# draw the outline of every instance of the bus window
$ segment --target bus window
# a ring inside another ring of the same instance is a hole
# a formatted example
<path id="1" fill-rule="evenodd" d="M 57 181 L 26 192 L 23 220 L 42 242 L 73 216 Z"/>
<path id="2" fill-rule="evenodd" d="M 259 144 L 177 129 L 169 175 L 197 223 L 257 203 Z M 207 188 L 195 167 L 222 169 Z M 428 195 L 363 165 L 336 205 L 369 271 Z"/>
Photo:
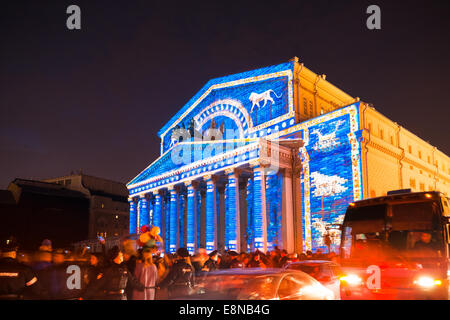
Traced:
<path id="1" fill-rule="evenodd" d="M 392 219 L 392 230 L 402 231 L 403 230 L 432 230 L 438 228 L 439 220 L 439 214 L 436 202 L 422 202 L 398 204 L 392 206 L 392 210 L 393 214 Z"/>

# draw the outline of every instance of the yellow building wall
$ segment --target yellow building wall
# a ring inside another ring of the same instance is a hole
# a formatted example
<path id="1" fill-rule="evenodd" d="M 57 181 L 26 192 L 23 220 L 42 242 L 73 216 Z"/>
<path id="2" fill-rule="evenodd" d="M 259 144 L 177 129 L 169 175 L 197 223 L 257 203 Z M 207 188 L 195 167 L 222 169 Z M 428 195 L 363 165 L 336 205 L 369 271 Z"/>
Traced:
<path id="1" fill-rule="evenodd" d="M 360 112 L 361 126 L 363 130 L 363 138 L 361 146 L 364 190 L 364 198 L 386 195 L 387 191 L 410 188 L 413 192 L 428 191 L 439 191 L 450 197 L 450 158 L 435 147 L 426 142 L 411 132 L 392 121 L 371 107 L 365 104 L 361 104 Z"/>
<path id="2" fill-rule="evenodd" d="M 305 67 L 303 63 L 299 63 L 297 58 L 293 58 L 296 61 L 294 69 L 294 80 L 295 84 L 294 88 L 295 104 L 295 114 L 297 123 L 316 117 L 352 103 L 358 100 L 336 87 L 326 80 L 326 76 L 317 74 Z"/>

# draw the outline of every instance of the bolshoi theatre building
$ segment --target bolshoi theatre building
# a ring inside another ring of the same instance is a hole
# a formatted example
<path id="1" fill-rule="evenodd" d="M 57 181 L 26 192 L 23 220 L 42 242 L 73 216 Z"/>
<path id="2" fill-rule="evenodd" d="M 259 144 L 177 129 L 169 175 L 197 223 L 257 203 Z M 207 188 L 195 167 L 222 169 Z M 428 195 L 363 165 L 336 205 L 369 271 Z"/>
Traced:
<path id="1" fill-rule="evenodd" d="M 192 254 L 201 246 L 207 250 L 267 251 L 277 247 L 292 252 L 338 249 L 340 235 L 339 226 L 349 203 L 362 199 L 386 195 L 386 191 L 409 188 L 413 191 L 438 190 L 450 197 L 450 160 L 448 156 L 380 113 L 372 106 L 349 95 L 327 81 L 325 75 L 317 75 L 294 58 L 285 63 L 210 80 L 158 131 L 161 141 L 161 155 L 128 183 L 130 210 L 130 234 L 137 234 L 141 225 L 155 225 L 160 228 L 166 252 L 173 252 L 180 247 L 187 247 Z"/>

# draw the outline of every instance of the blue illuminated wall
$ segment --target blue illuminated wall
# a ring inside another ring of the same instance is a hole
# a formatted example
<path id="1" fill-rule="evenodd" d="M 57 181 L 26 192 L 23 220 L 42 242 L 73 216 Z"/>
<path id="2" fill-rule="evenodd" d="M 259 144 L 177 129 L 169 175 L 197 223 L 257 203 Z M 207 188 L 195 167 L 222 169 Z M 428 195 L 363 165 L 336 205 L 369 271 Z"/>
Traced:
<path id="1" fill-rule="evenodd" d="M 353 106 L 348 108 L 345 112 L 335 112 L 310 122 L 306 129 L 301 132 L 306 145 L 300 153 L 302 159 L 303 171 L 301 176 L 302 190 L 304 250 L 311 249 L 315 250 L 320 249 L 325 252 L 329 251 L 324 242 L 324 236 L 328 234 L 332 242 L 331 249 L 336 252 L 340 241 L 340 232 L 337 225 L 342 223 L 344 214 L 349 203 L 362 198 L 360 143 L 361 134 L 359 127 L 357 108 Z"/>
<path id="2" fill-rule="evenodd" d="M 201 212 L 202 200 L 201 191 L 199 190 L 195 192 L 197 192 L 197 209 L 196 213 L 197 217 L 197 228 L 196 232 L 197 240 L 197 246 L 200 247 L 201 243 Z"/>
<path id="3" fill-rule="evenodd" d="M 136 202 L 132 201 L 130 203 L 130 215 L 129 232 L 130 234 L 134 234 L 136 232 L 137 222 L 137 206 Z"/>
<path id="4" fill-rule="evenodd" d="M 148 200 L 144 198 L 141 198 L 138 203 L 139 220 L 138 224 L 138 228 L 139 228 L 143 225 L 148 225 L 150 221 L 149 220 Z"/>
<path id="5" fill-rule="evenodd" d="M 195 248 L 195 238 L 196 234 L 195 225 L 196 211 L 195 213 L 196 202 L 195 204 L 196 198 L 196 191 L 192 188 L 188 188 L 187 193 L 187 211 L 186 216 L 187 214 L 186 221 L 186 243 L 187 241 L 186 247 L 192 255 L 194 254 Z"/>
<path id="6" fill-rule="evenodd" d="M 154 198 L 154 208 L 153 221 L 153 225 L 159 227 L 161 235 L 162 235 L 162 229 L 163 231 L 162 222 L 162 200 L 160 195 L 158 193 Z"/>
<path id="7" fill-rule="evenodd" d="M 282 248 L 282 176 L 279 174 L 274 174 L 266 176 L 266 189 L 267 233 L 267 249 L 272 250 L 274 246 L 278 246 L 278 248 Z"/>
<path id="8" fill-rule="evenodd" d="M 179 196 L 179 215 L 178 219 L 179 223 L 179 232 L 178 230 L 179 236 L 179 247 L 186 247 L 186 245 L 184 242 L 184 230 L 185 212 L 186 202 L 185 198 L 186 194 L 185 191 L 182 191 Z"/>
<path id="9" fill-rule="evenodd" d="M 213 251 L 217 240 L 215 236 L 215 224 L 214 226 L 216 211 L 216 192 L 215 188 L 211 182 L 208 182 L 207 186 L 206 195 L 206 213 L 205 217 L 206 221 L 205 226 L 206 230 L 205 235 L 206 248 L 207 252 Z"/>
<path id="10" fill-rule="evenodd" d="M 248 252 L 254 251 L 253 250 L 254 246 L 254 240 L 253 219 L 253 181 L 252 179 L 248 179 L 247 188 L 247 199 L 246 197 L 247 205 L 247 223 L 246 230 L 247 248 Z"/>
<path id="11" fill-rule="evenodd" d="M 173 189 L 170 193 L 170 199 L 169 220 L 170 221 L 169 228 L 169 247 L 170 253 L 174 253 L 176 251 L 177 247 L 177 214 L 178 200 L 178 196 L 177 194 Z"/>
<path id="12" fill-rule="evenodd" d="M 176 128 L 188 129 L 192 120 L 196 118 L 199 127 L 195 127 L 199 133 L 210 127 L 211 119 L 207 119 L 208 109 L 212 105 L 221 108 L 220 111 L 226 114 L 218 114 L 214 118 L 217 129 L 223 121 L 227 129 L 234 129 L 236 125 L 225 112 L 228 110 L 239 118 L 238 124 L 243 125 L 245 131 L 251 127 L 256 127 L 271 120 L 276 119 L 293 111 L 292 92 L 291 83 L 294 61 L 277 65 L 228 76 L 211 80 L 157 133 L 163 139 L 161 151 L 163 153 L 173 145 L 172 136 L 172 130 Z M 218 101 L 225 101 L 217 106 L 213 105 Z M 236 104 L 242 107 L 240 111 L 236 109 Z M 262 100 L 259 95 L 268 94 Z M 225 103 L 232 100 L 237 103 Z M 249 132 L 243 133 L 246 137 Z"/>

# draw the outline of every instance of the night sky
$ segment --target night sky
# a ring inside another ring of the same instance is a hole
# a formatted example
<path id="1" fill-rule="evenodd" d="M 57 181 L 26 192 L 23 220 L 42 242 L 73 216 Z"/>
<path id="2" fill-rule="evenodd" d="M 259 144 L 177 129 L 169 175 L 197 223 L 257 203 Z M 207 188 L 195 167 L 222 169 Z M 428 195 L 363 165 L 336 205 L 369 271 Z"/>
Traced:
<path id="1" fill-rule="evenodd" d="M 284 62 L 295 56 L 315 73 L 327 75 L 327 80 L 353 96 L 374 104 L 377 110 L 446 153 L 450 155 L 450 58 L 450 1 L 269 1 L 92 1 L 16 1 L 1 5 L 0 13 L 0 188 L 5 188 L 15 177 L 41 179 L 55 177 L 82 169 L 84 173 L 126 183 L 159 156 L 159 141 L 157 132 L 209 79 Z M 71 4 L 80 5 L 82 14 L 82 30 L 74 31 L 66 29 L 66 8 Z M 366 28 L 366 7 L 377 3 L 381 8 L 382 30 L 371 31 Z"/>

